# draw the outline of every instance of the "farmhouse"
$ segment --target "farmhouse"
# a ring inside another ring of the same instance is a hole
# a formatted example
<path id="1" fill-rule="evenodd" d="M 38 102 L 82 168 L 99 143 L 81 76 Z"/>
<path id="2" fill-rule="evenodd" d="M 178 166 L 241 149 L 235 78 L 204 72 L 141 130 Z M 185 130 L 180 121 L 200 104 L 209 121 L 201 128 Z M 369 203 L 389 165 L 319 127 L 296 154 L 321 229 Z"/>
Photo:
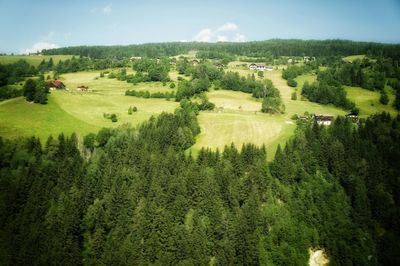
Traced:
<path id="1" fill-rule="evenodd" d="M 249 65 L 249 69 L 252 70 L 265 71 L 263 70 L 272 71 L 273 69 L 273 67 L 271 66 L 266 66 L 266 65 L 262 63 L 258 63 L 258 64 L 253 63 Z"/>
<path id="2" fill-rule="evenodd" d="M 49 80 L 47 84 L 51 91 L 52 90 L 61 89 L 65 89 L 65 85 L 59 80 Z"/>
<path id="3" fill-rule="evenodd" d="M 333 120 L 333 116 L 327 115 L 314 115 L 314 118 L 319 125 L 329 125 L 331 124 Z"/>

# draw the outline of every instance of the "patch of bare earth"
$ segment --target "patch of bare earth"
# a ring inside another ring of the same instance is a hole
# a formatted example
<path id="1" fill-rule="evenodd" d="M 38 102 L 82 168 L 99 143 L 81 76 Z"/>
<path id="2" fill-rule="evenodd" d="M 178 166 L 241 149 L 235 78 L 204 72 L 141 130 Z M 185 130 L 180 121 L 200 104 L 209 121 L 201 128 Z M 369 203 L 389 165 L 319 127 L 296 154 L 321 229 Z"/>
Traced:
<path id="1" fill-rule="evenodd" d="M 328 265 L 329 261 L 329 260 L 324 250 L 320 249 L 311 249 L 310 247 L 309 252 L 310 256 L 309 263 L 310 266 L 323 266 Z"/>

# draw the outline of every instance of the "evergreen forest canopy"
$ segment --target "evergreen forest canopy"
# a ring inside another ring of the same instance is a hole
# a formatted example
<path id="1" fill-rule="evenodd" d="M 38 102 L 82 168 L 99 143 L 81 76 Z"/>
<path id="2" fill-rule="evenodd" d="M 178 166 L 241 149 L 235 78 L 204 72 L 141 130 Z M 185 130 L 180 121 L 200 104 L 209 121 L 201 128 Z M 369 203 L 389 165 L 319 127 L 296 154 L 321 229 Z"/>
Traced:
<path id="1" fill-rule="evenodd" d="M 43 145 L 34 137 L 13 141 L 0 138 L 0 259 L 4 265 L 47 265 L 55 262 L 65 265 L 136 265 L 151 264 L 174 265 L 306 265 L 309 248 L 324 248 L 328 254 L 331 265 L 395 265 L 400 263 L 400 214 L 399 210 L 400 192 L 400 117 L 392 118 L 386 113 L 370 117 L 357 128 L 347 119 L 339 116 L 330 127 L 320 126 L 316 123 L 300 123 L 294 137 L 283 149 L 279 147 L 274 160 L 267 164 L 265 148 L 248 144 L 239 149 L 232 144 L 221 151 L 201 150 L 197 158 L 185 154 L 185 150 L 192 145 L 199 130 L 196 105 L 183 100 L 174 114 L 164 113 L 135 128 L 103 129 L 97 135 L 91 134 L 85 137 L 83 150 L 80 149 L 75 135 L 51 137 Z"/>
<path id="2" fill-rule="evenodd" d="M 222 58 L 226 56 L 236 55 L 254 57 L 259 57 L 302 56 L 313 56 L 317 57 L 330 56 L 343 56 L 361 54 L 372 56 L 388 57 L 399 60 L 400 58 L 400 44 L 388 44 L 365 42 L 357 42 L 345 40 L 291 40 L 271 39 L 273 40 L 239 43 L 211 43 L 191 42 L 187 43 L 181 42 L 140 44 L 136 45 L 116 46 L 84 46 L 68 47 L 46 50 L 41 52 L 46 55 L 78 55 L 93 58 L 115 58 L 119 59 L 128 58 L 132 56 L 139 56 L 153 58 L 167 56 L 173 56 L 186 53 L 192 50 L 196 50 L 200 51 L 199 55 L 209 58 Z"/>

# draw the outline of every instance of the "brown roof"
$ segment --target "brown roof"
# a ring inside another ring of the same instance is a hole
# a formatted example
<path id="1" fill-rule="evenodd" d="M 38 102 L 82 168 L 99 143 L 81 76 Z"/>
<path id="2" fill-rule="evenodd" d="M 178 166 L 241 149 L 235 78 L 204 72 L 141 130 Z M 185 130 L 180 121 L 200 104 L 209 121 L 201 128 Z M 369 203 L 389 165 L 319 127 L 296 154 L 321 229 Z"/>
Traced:
<path id="1" fill-rule="evenodd" d="M 48 85 L 49 87 L 62 88 L 66 86 L 59 80 L 52 80 L 48 81 Z"/>

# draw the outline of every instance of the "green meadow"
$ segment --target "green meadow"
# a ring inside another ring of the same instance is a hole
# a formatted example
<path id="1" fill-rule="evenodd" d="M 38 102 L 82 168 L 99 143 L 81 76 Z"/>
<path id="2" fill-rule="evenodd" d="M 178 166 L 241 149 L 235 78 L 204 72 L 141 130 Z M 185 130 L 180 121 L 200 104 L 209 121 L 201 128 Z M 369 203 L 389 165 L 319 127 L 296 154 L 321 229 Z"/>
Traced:
<path id="1" fill-rule="evenodd" d="M 393 104 L 395 97 L 392 90 L 387 87 L 385 88 L 388 93 L 389 99 L 389 103 L 386 105 L 381 104 L 379 101 L 380 95 L 380 91 L 372 91 L 368 90 L 358 87 L 353 87 L 345 86 L 346 91 L 347 93 L 347 97 L 356 104 L 356 105 L 360 110 L 360 117 L 366 117 L 370 115 L 375 113 L 379 113 L 384 111 L 389 113 L 393 116 L 397 115 L 397 111 L 393 108 Z"/>
<path id="2" fill-rule="evenodd" d="M 52 91 L 47 105 L 41 105 L 28 103 L 22 98 L 11 99 L 0 103 L 0 136 L 12 138 L 34 135 L 44 140 L 50 135 L 54 136 L 62 132 L 68 134 L 75 132 L 81 137 L 90 132 L 96 132 L 103 127 L 116 127 L 126 124 L 137 125 L 162 112 L 173 112 L 179 104 L 172 99 L 168 101 L 164 99 L 146 99 L 124 95 L 126 90 L 148 91 L 152 93 L 177 91 L 169 87 L 170 83 L 152 82 L 133 84 L 104 77 L 100 79 L 100 71 L 62 74 L 61 79 L 66 86 L 67 90 Z M 319 114 L 344 115 L 346 111 L 331 105 L 323 105 L 311 102 L 301 96 L 301 88 L 306 81 L 311 82 L 315 81 L 316 76 L 312 74 L 301 75 L 295 79 L 298 83 L 297 88 L 289 87 L 282 77 L 282 66 L 272 71 L 264 71 L 264 78 L 270 79 L 279 90 L 286 108 L 284 114 L 277 114 L 273 115 L 261 113 L 261 102 L 248 94 L 240 92 L 224 90 L 212 90 L 207 93 L 209 100 L 216 105 L 216 109 L 212 111 L 203 111 L 197 116 L 202 131 L 190 151 L 195 154 L 203 147 L 208 147 L 212 149 L 221 149 L 226 145 L 233 143 L 238 146 L 248 142 L 260 145 L 266 145 L 269 154 L 268 159 L 272 160 L 276 149 L 279 144 L 283 145 L 292 135 L 296 127 L 295 122 L 291 119 L 294 114 L 301 115 L 306 112 Z M 377 112 L 386 111 L 397 114 L 391 105 L 394 99 L 393 91 L 389 90 L 390 104 L 385 106 L 379 103 L 379 92 L 367 90 L 355 87 L 345 87 L 349 99 L 355 102 L 360 109 L 360 115 L 364 117 Z M 228 65 L 227 70 L 235 71 L 244 76 L 255 74 L 258 79 L 257 73 L 244 66 L 245 62 L 235 61 Z M 105 118 L 103 114 L 117 114 L 118 121 L 114 123 L 109 119 Z M 175 84 L 180 75 L 175 71 L 171 71 L 170 76 Z M 76 90 L 79 85 L 89 86 L 90 92 L 83 92 Z M 128 108 L 136 106 L 138 111 L 128 115 Z M 291 100 L 292 91 L 298 94 L 297 100 Z"/>
<path id="3" fill-rule="evenodd" d="M 4 56 L 0 56 L 0 64 L 9 64 L 14 63 L 20 60 L 24 60 L 28 62 L 30 64 L 36 67 L 44 60 L 48 61 L 51 57 L 56 65 L 60 60 L 64 61 L 68 59 L 72 58 L 72 55 L 50 55 L 52 56 L 46 55 L 41 56 L 37 55 L 6 55 Z"/>

